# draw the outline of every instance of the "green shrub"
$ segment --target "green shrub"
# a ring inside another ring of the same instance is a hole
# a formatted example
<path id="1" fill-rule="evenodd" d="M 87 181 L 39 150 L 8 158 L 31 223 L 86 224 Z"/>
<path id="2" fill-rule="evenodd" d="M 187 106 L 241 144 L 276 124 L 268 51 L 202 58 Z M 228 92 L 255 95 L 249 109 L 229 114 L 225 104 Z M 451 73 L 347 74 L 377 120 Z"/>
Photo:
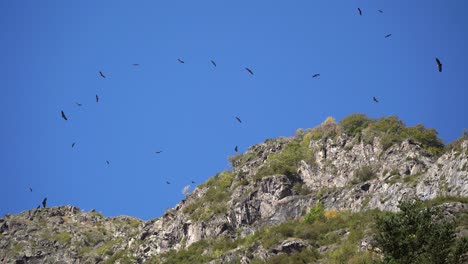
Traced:
<path id="1" fill-rule="evenodd" d="M 441 209 L 437 207 L 426 208 L 422 201 L 416 200 L 414 201 L 405 201 L 400 203 L 399 207 L 401 211 L 396 213 L 389 212 L 376 218 L 376 223 L 378 232 L 374 237 L 375 245 L 381 249 L 385 257 L 385 260 L 389 262 L 406 263 L 451 263 L 450 256 L 455 244 L 455 226 L 453 221 L 446 219 Z"/>
<path id="2" fill-rule="evenodd" d="M 296 140 L 285 146 L 281 152 L 272 154 L 268 156 L 266 163 L 261 167 L 259 169 L 254 177 L 255 180 L 259 180 L 264 177 L 273 175 L 278 174 L 285 175 L 289 177 L 293 177 L 296 175 L 297 169 L 302 159 L 307 163 L 312 165 L 314 162 L 314 155 L 313 151 L 309 147 L 310 138 L 306 136 L 300 141 Z"/>
<path id="3" fill-rule="evenodd" d="M 369 165 L 365 165 L 361 167 L 354 171 L 354 179 L 350 182 L 353 184 L 355 184 L 362 183 L 375 178 L 377 177 L 376 173 L 374 171 L 373 167 Z"/>
<path id="4" fill-rule="evenodd" d="M 444 146 L 443 142 L 437 137 L 438 132 L 434 129 L 426 129 L 423 125 L 419 124 L 413 127 L 409 127 L 405 128 L 404 134 L 406 139 L 411 139 L 422 144 L 424 148 L 434 155 L 439 155 L 443 152 Z"/>
<path id="5" fill-rule="evenodd" d="M 304 217 L 305 222 L 309 224 L 310 224 L 318 220 L 323 220 L 324 218 L 324 209 L 322 204 L 320 203 L 322 202 L 317 202 L 315 206 L 311 208 L 310 212 Z"/>
<path id="6" fill-rule="evenodd" d="M 366 116 L 367 115 L 357 113 L 356 114 L 352 114 L 344 118 L 340 121 L 340 123 L 346 133 L 352 136 L 355 136 L 361 133 L 364 129 L 368 127 L 368 125 L 374 121 Z"/>
<path id="7" fill-rule="evenodd" d="M 52 240 L 55 241 L 59 242 L 61 244 L 65 244 L 63 245 L 70 244 L 72 237 L 70 233 L 68 232 L 63 232 L 58 234 L 57 234 L 52 237 Z"/>
<path id="8" fill-rule="evenodd" d="M 333 139 L 342 132 L 342 130 L 341 126 L 337 123 L 333 117 L 327 117 L 327 119 L 320 125 L 314 128 L 309 132 L 308 132 L 306 136 L 309 135 L 311 139 L 316 140 L 328 138 L 332 138 Z"/>

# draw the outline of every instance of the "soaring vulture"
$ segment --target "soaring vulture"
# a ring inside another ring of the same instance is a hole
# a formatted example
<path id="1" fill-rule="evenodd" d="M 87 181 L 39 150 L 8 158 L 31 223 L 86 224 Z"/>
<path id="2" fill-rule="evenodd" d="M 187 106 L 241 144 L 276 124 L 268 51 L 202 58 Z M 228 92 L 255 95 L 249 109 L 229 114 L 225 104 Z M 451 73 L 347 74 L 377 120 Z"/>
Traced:
<path id="1" fill-rule="evenodd" d="M 242 123 L 241 119 L 239 117 L 235 117 L 238 122 L 241 123 Z"/>
<path id="2" fill-rule="evenodd" d="M 73 142 L 71 146 L 73 148 L 75 146 L 75 142 Z"/>
<path id="3" fill-rule="evenodd" d="M 81 107 L 83 105 L 81 103 L 75 102 L 77 106 Z"/>
<path id="4" fill-rule="evenodd" d="M 212 60 L 211 61 L 211 62 L 216 68 L 217 64 Z"/>
<path id="5" fill-rule="evenodd" d="M 250 69 L 246 67 L 245 69 L 252 75 L 254 75 L 253 71 Z"/>
<path id="6" fill-rule="evenodd" d="M 30 192 L 32 192 L 33 191 L 31 187 L 29 187 Z"/>
<path id="7" fill-rule="evenodd" d="M 442 72 L 442 64 L 440 60 L 436 57 L 436 62 L 438 67 L 438 71 L 441 72 Z"/>
<path id="8" fill-rule="evenodd" d="M 236 151 L 234 152 L 238 152 L 238 146 L 235 146 L 234 150 Z"/>
<path id="9" fill-rule="evenodd" d="M 61 115 L 63 119 L 67 121 L 68 119 L 63 111 L 61 111 Z"/>
<path id="10" fill-rule="evenodd" d="M 320 76 L 320 74 L 315 74 L 311 77 L 315 78 Z"/>
<path id="11" fill-rule="evenodd" d="M 98 103 L 99 102 L 99 98 L 97 94 L 96 93 L 95 99 L 96 97 L 96 102 Z"/>
<path id="12" fill-rule="evenodd" d="M 361 17 L 362 15 L 362 11 L 359 7 L 358 9 L 358 12 Z"/>
<path id="13" fill-rule="evenodd" d="M 100 72 L 99 70 L 99 73 L 102 78 L 106 78 L 106 77 L 101 70 Z"/>
<path id="14" fill-rule="evenodd" d="M 179 57 L 178 61 L 183 64 L 184 63 L 186 63 L 181 59 Z"/>
<path id="15" fill-rule="evenodd" d="M 374 96 L 373 99 L 374 102 L 378 103 L 379 102 L 377 98 Z"/>
<path id="16" fill-rule="evenodd" d="M 154 153 L 158 154 L 162 153 L 162 151 L 157 151 Z"/>
<path id="17" fill-rule="evenodd" d="M 389 37 L 392 36 L 392 34 L 388 34 L 384 37 L 387 38 Z"/>

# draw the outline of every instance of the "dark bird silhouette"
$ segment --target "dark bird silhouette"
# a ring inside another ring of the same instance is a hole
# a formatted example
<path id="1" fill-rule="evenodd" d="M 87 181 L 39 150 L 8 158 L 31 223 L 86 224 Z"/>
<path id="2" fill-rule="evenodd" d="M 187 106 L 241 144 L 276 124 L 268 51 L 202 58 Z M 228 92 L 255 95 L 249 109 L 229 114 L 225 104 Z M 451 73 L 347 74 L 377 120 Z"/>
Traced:
<path id="1" fill-rule="evenodd" d="M 238 122 L 241 123 L 242 123 L 241 119 L 239 117 L 235 117 Z"/>
<path id="2" fill-rule="evenodd" d="M 29 187 L 30 192 L 32 192 L 33 191 L 31 187 Z"/>
<path id="3" fill-rule="evenodd" d="M 383 13 L 383 11 L 382 10 L 378 10 L 379 13 Z"/>
<path id="4" fill-rule="evenodd" d="M 101 70 L 100 72 L 99 70 L 99 73 L 102 78 L 106 78 L 106 77 Z"/>
<path id="5" fill-rule="evenodd" d="M 77 106 L 81 107 L 83 105 L 81 103 L 75 102 Z"/>
<path id="6" fill-rule="evenodd" d="M 438 71 L 441 72 L 442 72 L 442 64 L 440 60 L 436 57 L 436 62 L 438 67 Z"/>
<path id="7" fill-rule="evenodd" d="M 388 34 L 384 37 L 387 38 L 389 37 L 392 36 L 392 34 Z"/>
<path id="8" fill-rule="evenodd" d="M 170 182 L 168 181 L 166 181 L 166 184 L 170 184 Z"/>
<path id="9" fill-rule="evenodd" d="M 379 102 L 377 98 L 374 96 L 373 99 L 374 102 L 378 103 Z"/>
<path id="10" fill-rule="evenodd" d="M 40 205 L 39 204 L 36 208 L 36 209 L 40 209 Z"/>
<path id="11" fill-rule="evenodd" d="M 73 148 L 75 146 L 75 142 L 73 142 L 71 146 Z"/>
<path id="12" fill-rule="evenodd" d="M 108 166 L 110 163 L 107 159 L 106 162 Z"/>
<path id="13" fill-rule="evenodd" d="M 216 68 L 217 64 L 212 60 L 211 61 L 211 62 Z"/>
<path id="14" fill-rule="evenodd" d="M 192 180 L 191 183 L 194 184 L 196 182 Z"/>
<path id="15" fill-rule="evenodd" d="M 238 152 L 238 146 L 235 146 L 234 151 L 237 152 Z"/>
<path id="16" fill-rule="evenodd" d="M 139 66 L 139 64 L 135 64 L 137 63 L 133 64 L 133 66 Z"/>
<path id="17" fill-rule="evenodd" d="M 158 154 L 162 153 L 162 151 L 157 151 L 154 153 Z"/>
<path id="18" fill-rule="evenodd" d="M 96 103 L 100 102 L 99 101 L 99 98 L 97 94 L 96 93 L 95 99 L 96 97 Z"/>
<path id="19" fill-rule="evenodd" d="M 186 63 L 184 61 L 179 58 L 178 60 L 181 64 Z"/>
<path id="20" fill-rule="evenodd" d="M 312 77 L 314 78 L 319 77 L 320 77 L 320 74 L 314 74 Z"/>
<path id="21" fill-rule="evenodd" d="M 362 11 L 359 7 L 358 9 L 358 12 L 361 17 L 362 15 Z"/>
<path id="22" fill-rule="evenodd" d="M 67 121 L 68 119 L 63 111 L 61 111 L 61 115 L 63 119 Z"/>
<path id="23" fill-rule="evenodd" d="M 46 208 L 47 200 L 47 198 L 44 198 L 44 200 L 42 202 L 43 207 Z"/>
<path id="24" fill-rule="evenodd" d="M 253 71 L 250 69 L 246 67 L 245 69 L 252 75 L 254 75 Z"/>

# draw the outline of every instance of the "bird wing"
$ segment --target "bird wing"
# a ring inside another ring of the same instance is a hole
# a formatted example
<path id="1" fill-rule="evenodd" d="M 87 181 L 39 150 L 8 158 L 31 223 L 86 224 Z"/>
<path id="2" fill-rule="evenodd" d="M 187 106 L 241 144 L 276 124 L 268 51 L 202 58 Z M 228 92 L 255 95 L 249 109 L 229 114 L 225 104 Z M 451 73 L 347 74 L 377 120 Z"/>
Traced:
<path id="1" fill-rule="evenodd" d="M 96 96 L 96 102 L 100 101 L 99 100 L 99 98 L 97 94 Z"/>
<path id="2" fill-rule="evenodd" d="M 101 77 L 106 78 L 102 71 L 99 71 Z"/>
<path id="3" fill-rule="evenodd" d="M 211 59 L 211 63 L 216 67 L 217 66 L 215 62 L 212 60 Z"/>
<path id="4" fill-rule="evenodd" d="M 245 68 L 249 73 L 253 75 L 254 74 L 252 70 L 248 68 Z"/>
<path id="5" fill-rule="evenodd" d="M 359 7 L 358 9 L 359 15 L 362 15 L 362 11 Z"/>
<path id="6" fill-rule="evenodd" d="M 237 121 L 240 123 L 242 123 L 241 119 L 238 117 L 236 117 Z"/>

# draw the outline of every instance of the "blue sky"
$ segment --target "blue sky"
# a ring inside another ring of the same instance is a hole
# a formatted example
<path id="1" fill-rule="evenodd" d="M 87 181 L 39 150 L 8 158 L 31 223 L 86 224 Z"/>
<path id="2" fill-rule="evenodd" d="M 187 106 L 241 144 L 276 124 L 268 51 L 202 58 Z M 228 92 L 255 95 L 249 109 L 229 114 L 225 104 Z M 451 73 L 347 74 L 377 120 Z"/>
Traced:
<path id="1" fill-rule="evenodd" d="M 468 37 L 467 1 L 417 0 L 337 1 L 156 1 L 150 0 L 128 1 L 42 1 L 0 1 L 0 87 L 1 91 L 0 172 L 2 183 L 0 214 L 16 213 L 38 206 L 46 196 L 50 206 L 73 204 L 85 210 L 95 209 L 107 216 L 128 215 L 149 219 L 159 216 L 183 198 L 180 190 L 193 180 L 198 184 L 229 166 L 227 159 L 237 144 L 241 152 L 265 139 L 293 135 L 296 129 L 315 127 L 329 115 L 339 119 L 358 111 L 372 117 L 397 115 L 408 125 L 424 124 L 438 130 L 441 138 L 447 143 L 457 138 L 468 125 L 467 87 Z M 438 73 L 434 57 L 439 57 L 444 65 L 443 73 Z M 59 116 L 62 109 L 70 120 L 65 121 Z M 380 104 L 373 103 L 372 96 L 379 98 Z M 363 9 L 363 16 L 358 16 L 357 7 Z M 253 70 L 254 76 L 247 73 L 245 66 Z M 234 116 L 238 116 L 244 121 L 238 124 Z M 310 77 L 316 73 L 322 74 L 318 79 Z M 106 75 L 105 80 L 99 76 L 99 70 Z M 99 104 L 94 101 L 96 93 L 100 98 Z M 217 64 L 216 68 L 209 62 L 212 58 Z M 180 65 L 178 57 L 186 62 Z"/>

